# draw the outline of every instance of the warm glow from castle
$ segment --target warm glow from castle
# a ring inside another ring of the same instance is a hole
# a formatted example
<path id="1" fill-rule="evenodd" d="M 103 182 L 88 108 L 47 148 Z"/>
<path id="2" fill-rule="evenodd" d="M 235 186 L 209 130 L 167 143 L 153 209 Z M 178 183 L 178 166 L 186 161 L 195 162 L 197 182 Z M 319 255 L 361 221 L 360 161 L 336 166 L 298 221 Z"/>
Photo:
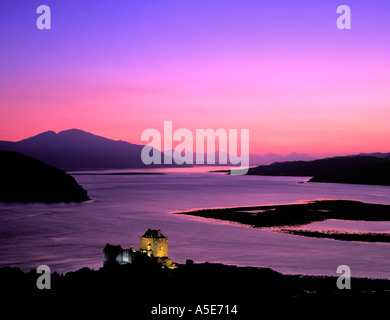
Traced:
<path id="1" fill-rule="evenodd" d="M 104 267 L 108 267 L 118 265 L 134 264 L 157 263 L 163 267 L 176 268 L 176 264 L 170 259 L 168 257 L 168 238 L 161 233 L 161 230 L 153 230 L 148 228 L 143 236 L 140 237 L 140 250 L 138 251 L 131 247 L 128 249 L 122 249 L 121 246 L 114 246 L 107 243 L 103 251 L 104 253 Z"/>

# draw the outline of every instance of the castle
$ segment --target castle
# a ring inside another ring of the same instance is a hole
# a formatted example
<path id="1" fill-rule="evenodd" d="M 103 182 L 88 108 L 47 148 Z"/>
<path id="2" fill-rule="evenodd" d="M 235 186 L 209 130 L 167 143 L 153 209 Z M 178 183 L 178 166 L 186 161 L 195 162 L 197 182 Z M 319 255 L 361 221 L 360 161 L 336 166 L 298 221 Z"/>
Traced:
<path id="1" fill-rule="evenodd" d="M 141 264 L 153 262 L 168 268 L 176 268 L 176 264 L 172 262 L 172 260 L 168 258 L 168 238 L 163 235 L 160 230 L 153 230 L 148 228 L 142 237 L 140 237 L 140 250 L 138 251 L 131 247 L 128 249 L 122 249 L 120 245 L 111 245 L 107 243 L 103 250 L 104 256 L 103 265 L 106 267 L 117 265 L 136 264 Z"/>

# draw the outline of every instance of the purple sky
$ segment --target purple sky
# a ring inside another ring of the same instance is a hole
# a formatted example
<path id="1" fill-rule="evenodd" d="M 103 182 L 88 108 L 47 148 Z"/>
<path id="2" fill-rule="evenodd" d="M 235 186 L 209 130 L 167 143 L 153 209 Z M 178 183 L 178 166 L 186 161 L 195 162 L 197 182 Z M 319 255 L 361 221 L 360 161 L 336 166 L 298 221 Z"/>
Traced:
<path id="1" fill-rule="evenodd" d="M 148 128 L 162 129 L 163 120 L 172 120 L 174 129 L 187 128 L 193 131 L 197 128 L 250 128 L 252 154 L 302 152 L 313 154 L 344 154 L 358 152 L 390 151 L 390 1 L 339 1 L 328 0 L 296 1 L 226 0 L 68 1 L 0 0 L 0 140 L 19 140 L 46 130 L 59 131 L 72 128 L 78 128 L 110 138 L 139 143 L 142 131 Z M 38 30 L 36 26 L 36 8 L 42 4 L 50 5 L 52 13 L 52 30 Z M 352 13 L 352 30 L 338 30 L 336 26 L 336 8 L 342 4 L 350 5 Z"/>

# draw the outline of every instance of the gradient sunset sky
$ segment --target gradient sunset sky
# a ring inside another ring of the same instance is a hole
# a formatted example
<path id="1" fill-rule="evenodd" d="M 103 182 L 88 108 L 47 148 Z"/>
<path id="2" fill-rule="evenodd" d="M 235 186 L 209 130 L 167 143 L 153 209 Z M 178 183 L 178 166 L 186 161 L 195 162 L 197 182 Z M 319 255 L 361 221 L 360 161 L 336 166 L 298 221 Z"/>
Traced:
<path id="1" fill-rule="evenodd" d="M 127 0 L 123 1 L 93 0 L 66 1 L 62 0 L 0 0 L 0 140 L 17 141 L 48 130 L 59 131 L 76 128 L 109 138 L 141 144 L 141 132 L 148 128 L 163 129 L 163 120 L 172 120 L 174 129 L 187 128 L 195 132 L 196 128 L 250 129 L 250 152 L 254 154 L 302 152 L 314 155 L 349 154 L 360 152 L 390 152 L 390 0 L 290 0 Z M 343 4 L 350 5 L 352 13 L 352 30 L 340 30 L 336 28 L 337 7 Z M 41 4 L 49 5 L 52 12 L 52 30 L 38 30 L 36 26 L 37 8 Z"/>

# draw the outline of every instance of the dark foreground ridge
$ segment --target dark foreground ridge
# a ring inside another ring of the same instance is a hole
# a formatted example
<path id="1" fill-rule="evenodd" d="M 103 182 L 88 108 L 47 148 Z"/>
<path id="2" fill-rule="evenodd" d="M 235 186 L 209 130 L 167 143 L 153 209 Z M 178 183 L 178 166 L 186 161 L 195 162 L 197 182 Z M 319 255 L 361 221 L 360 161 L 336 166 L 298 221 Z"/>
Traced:
<path id="1" fill-rule="evenodd" d="M 257 228 L 273 228 L 270 230 L 304 236 L 327 238 L 332 238 L 337 240 L 375 242 L 390 242 L 390 235 L 385 233 L 356 233 L 352 234 L 346 233 L 316 232 L 288 228 L 293 227 L 302 226 L 317 221 L 323 221 L 329 219 L 336 219 L 354 221 L 390 221 L 390 205 L 370 204 L 357 201 L 341 200 L 318 200 L 300 204 L 271 205 L 227 208 L 194 210 L 194 211 L 179 212 L 174 214 L 182 214 L 220 220 L 235 222 L 251 226 Z"/>
<path id="2" fill-rule="evenodd" d="M 93 270 L 86 268 L 64 274 L 52 273 L 51 278 L 51 289 L 39 290 L 36 285 L 37 278 L 41 275 L 34 270 L 24 273 L 20 269 L 7 267 L 0 269 L 0 275 L 2 299 L 35 299 L 44 300 L 67 299 L 102 299 L 106 300 L 113 299 L 126 300 L 130 302 L 154 303 L 185 302 L 191 301 L 195 303 L 202 301 L 227 302 L 275 300 L 337 299 L 390 299 L 390 280 L 357 278 L 351 278 L 351 289 L 338 289 L 336 283 L 338 277 L 323 277 L 291 275 L 283 275 L 270 269 L 249 267 L 240 267 L 209 263 L 195 264 L 189 260 L 185 265 L 180 265 L 175 269 L 162 268 L 157 264 L 131 264 Z"/>
<path id="3" fill-rule="evenodd" d="M 47 203 L 64 202 L 79 202 L 89 200 L 87 193 L 76 181 L 74 178 L 62 170 L 45 164 L 38 160 L 16 152 L 0 151 L 0 202 L 43 202 Z"/>

